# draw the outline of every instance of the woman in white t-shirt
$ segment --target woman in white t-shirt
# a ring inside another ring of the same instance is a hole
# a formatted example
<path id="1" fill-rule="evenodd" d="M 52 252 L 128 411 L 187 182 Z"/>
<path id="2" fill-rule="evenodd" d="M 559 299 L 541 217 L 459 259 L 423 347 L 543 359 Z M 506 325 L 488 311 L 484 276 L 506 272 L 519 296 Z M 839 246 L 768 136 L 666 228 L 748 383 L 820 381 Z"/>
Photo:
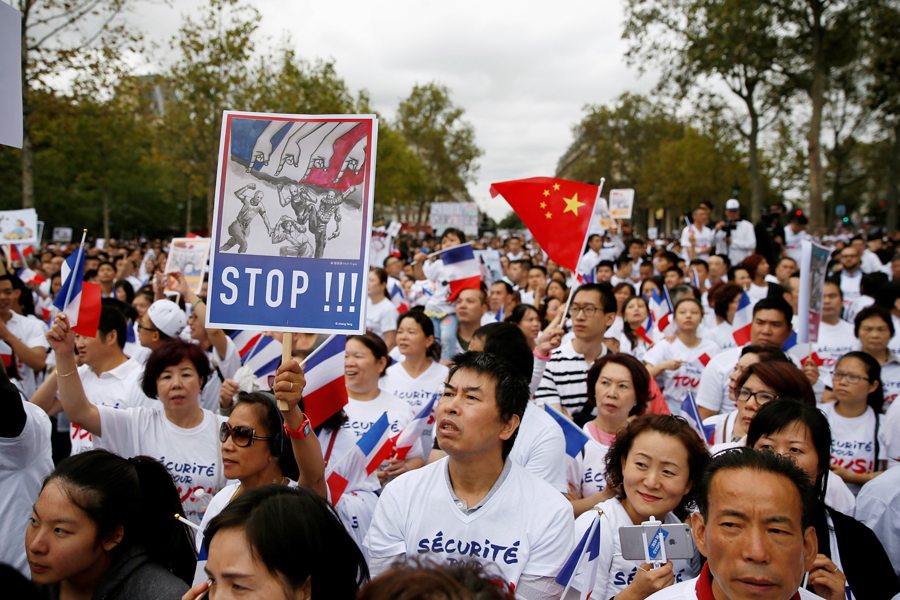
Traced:
<path id="1" fill-rule="evenodd" d="M 211 374 L 209 361 L 198 345 L 178 340 L 166 343 L 151 354 L 147 361 L 141 388 L 146 396 L 159 399 L 162 407 L 119 409 L 94 405 L 86 397 L 76 367 L 74 352 L 74 334 L 64 313 L 59 313 L 47 335 L 47 339 L 57 358 L 59 398 L 71 422 L 90 432 L 94 437 L 95 445 L 126 457 L 145 455 L 155 458 L 164 464 L 174 479 L 184 507 L 184 516 L 198 524 L 201 518 L 196 492 L 203 490 L 201 495 L 218 493 L 225 485 L 218 428 L 226 419 L 200 407 L 199 400 L 202 387 Z"/>
<path id="2" fill-rule="evenodd" d="M 835 402 L 820 406 L 829 421 L 832 434 L 831 469 L 843 479 L 854 494 L 858 493 L 861 486 L 881 473 L 886 467 L 883 438 L 884 434 L 880 429 L 884 397 L 880 379 L 881 365 L 870 355 L 859 350 L 845 354 L 836 364 L 833 376 L 833 390 Z"/>
<path id="3" fill-rule="evenodd" d="M 710 298 L 714 312 L 715 324 L 708 338 L 718 344 L 723 351 L 737 346 L 733 336 L 734 331 L 732 326 L 733 320 L 741 299 L 743 290 L 738 284 L 731 282 L 726 282 L 714 290 Z"/>
<path id="4" fill-rule="evenodd" d="M 386 295 L 387 274 L 384 269 L 371 267 L 368 276 L 368 293 L 366 321 L 366 328 L 383 339 L 390 350 L 395 346 L 398 312 L 396 308 Z"/>
<path id="5" fill-rule="evenodd" d="M 655 378 L 662 389 L 671 414 L 679 416 L 682 402 L 688 393 L 696 390 L 708 361 L 720 351 L 719 346 L 711 341 L 702 339 L 697 336 L 697 329 L 702 322 L 703 312 L 701 302 L 693 298 L 683 298 L 674 305 L 674 319 L 678 330 L 672 343 L 665 339 L 659 341 L 645 354 L 644 361 L 651 376 Z"/>
<path id="6" fill-rule="evenodd" d="M 371 331 L 363 335 L 348 336 L 345 353 L 345 379 L 348 395 L 348 403 L 344 409 L 349 420 L 342 425 L 343 429 L 353 434 L 354 441 L 363 436 L 378 420 L 386 412 L 390 423 L 389 432 L 392 437 L 400 433 L 415 415 L 407 402 L 379 388 L 379 379 L 384 376 L 391 361 L 385 342 Z M 375 474 L 382 485 L 405 472 L 424 466 L 423 452 L 420 441 L 410 451 L 406 460 L 389 459 Z"/>
<path id="7" fill-rule="evenodd" d="M 421 311 L 416 310 L 405 313 L 399 320 L 397 334 L 397 347 L 404 360 L 389 367 L 378 381 L 378 388 L 407 402 L 414 414 L 418 414 L 428 403 L 439 398 L 442 392 L 449 370 L 447 366 L 440 364 L 440 344 L 435 340 L 433 322 Z M 432 446 L 432 430 L 429 426 L 422 433 L 423 450 L 427 453 Z"/>
<path id="8" fill-rule="evenodd" d="M 679 523 L 683 520 L 675 515 L 674 511 L 684 514 L 693 501 L 691 491 L 709 460 L 709 454 L 705 443 L 685 420 L 663 415 L 645 415 L 634 419 L 625 429 L 620 430 L 606 457 L 607 485 L 615 491 L 616 496 L 599 504 L 575 520 L 575 539 L 580 539 L 595 517 L 600 513 L 600 557 L 592 596 L 599 598 L 612 598 L 628 589 L 627 597 L 643 600 L 662 588 L 695 577 L 701 570 L 701 556 L 695 548 L 693 559 L 668 561 L 650 575 L 651 566 L 623 559 L 618 529 L 623 526 L 639 525 L 653 517 L 665 523 Z"/>
<path id="9" fill-rule="evenodd" d="M 620 346 L 619 351 L 625 354 L 629 354 L 642 362 L 647 352 L 653 344 L 650 338 L 650 332 L 642 330 L 650 314 L 648 302 L 641 296 L 634 296 L 627 300 L 623 308 L 623 328 L 618 338 Z"/>
<path id="10" fill-rule="evenodd" d="M 855 334 L 860 343 L 860 349 L 875 358 L 881 367 L 880 378 L 884 399 L 885 412 L 900 395 L 900 359 L 889 347 L 892 338 L 896 332 L 891 313 L 880 305 L 872 305 L 859 312 L 854 323 Z"/>
<path id="11" fill-rule="evenodd" d="M 515 325 L 523 332 L 532 352 L 536 346 L 536 341 L 540 335 L 542 330 L 542 321 L 538 309 L 529 304 L 519 304 L 506 319 L 506 321 Z"/>
<path id="12" fill-rule="evenodd" d="M 770 267 L 765 257 L 760 254 L 752 254 L 744 259 L 741 264 L 748 272 L 750 279 L 749 285 L 747 293 L 752 303 L 755 303 L 767 297 L 768 293 L 769 283 L 766 279 Z"/>
<path id="13" fill-rule="evenodd" d="M 616 438 L 616 434 L 627 426 L 629 419 L 647 413 L 650 401 L 650 376 L 645 367 L 635 358 L 626 354 L 616 353 L 600 357 L 589 370 L 587 377 L 588 403 L 597 408 L 597 416 L 582 428 L 592 439 L 574 459 L 574 467 L 570 477 L 568 499 L 572 502 L 575 518 L 614 495 L 614 490 L 606 486 L 606 455 Z"/>

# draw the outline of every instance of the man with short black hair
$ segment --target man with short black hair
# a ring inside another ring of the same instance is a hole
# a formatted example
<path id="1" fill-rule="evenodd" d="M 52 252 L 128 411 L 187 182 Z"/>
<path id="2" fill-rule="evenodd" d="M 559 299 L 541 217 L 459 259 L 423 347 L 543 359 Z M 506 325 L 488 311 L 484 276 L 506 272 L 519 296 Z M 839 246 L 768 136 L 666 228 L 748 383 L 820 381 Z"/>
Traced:
<path id="1" fill-rule="evenodd" d="M 614 274 L 614 263 L 610 261 L 604 260 L 599 262 L 596 268 L 596 282 L 609 282 Z"/>
<path id="2" fill-rule="evenodd" d="M 741 447 L 714 455 L 699 481 L 694 483 L 694 496 L 698 509 L 691 517 L 691 530 L 696 546 L 708 560 L 697 578 L 679 583 L 648 596 L 648 600 L 741 600 L 745 599 L 798 600 L 805 598 L 843 598 L 843 588 L 827 563 L 817 558 L 819 543 L 812 521 L 816 506 L 816 496 L 807 474 L 792 460 L 772 452 Z M 806 591 L 802 586 L 806 572 L 810 573 L 808 581 L 819 595 Z M 833 595 L 838 587 L 842 595 Z"/>
<path id="3" fill-rule="evenodd" d="M 861 282 L 863 273 L 860 267 L 860 252 L 851 245 L 844 248 L 840 253 L 839 258 L 842 268 L 839 275 L 840 281 L 840 286 L 844 300 L 844 306 L 849 307 L 853 301 L 861 296 Z"/>
<path id="4" fill-rule="evenodd" d="M 510 284 L 504 281 L 496 281 L 491 286 L 489 298 L 489 307 L 491 316 L 497 321 L 502 322 L 507 316 L 511 315 L 512 311 L 518 303 L 515 292 Z"/>
<path id="5" fill-rule="evenodd" d="M 711 288 L 716 283 L 720 281 L 727 281 L 727 271 L 730 265 L 730 261 L 724 256 L 717 254 L 712 254 L 707 261 L 709 272 L 707 288 Z"/>
<path id="6" fill-rule="evenodd" d="M 512 283 L 515 290 L 524 290 L 527 286 L 527 280 L 528 272 L 531 266 L 530 260 L 523 259 L 511 261 L 508 270 L 508 277 Z"/>
<path id="7" fill-rule="evenodd" d="M 588 237 L 587 250 L 579 259 L 577 267 L 577 271 L 584 275 L 592 273 L 601 260 L 600 251 L 603 246 L 603 239 L 601 235 L 597 234 L 592 234 Z"/>
<path id="8" fill-rule="evenodd" d="M 571 506 L 558 491 L 508 458 L 529 399 L 527 380 L 502 358 L 488 352 L 469 352 L 455 356 L 444 391 L 435 411 L 437 444 L 449 456 L 398 478 L 386 486 L 378 502 L 364 545 L 370 555 L 370 572 L 375 578 L 399 560 L 410 558 L 427 559 L 500 571 L 504 581 L 514 585 L 517 597 L 559 599 L 563 589 L 554 580 L 572 548 L 574 519 Z"/>
<path id="9" fill-rule="evenodd" d="M 667 289 L 670 290 L 675 287 L 684 283 L 684 273 L 679 267 L 673 266 L 666 270 L 664 277 L 664 283 Z"/>
<path id="10" fill-rule="evenodd" d="M 511 262 L 521 260 L 527 255 L 523 250 L 521 237 L 516 236 L 511 236 L 507 241 L 507 250 L 506 255 Z"/>
<path id="11" fill-rule="evenodd" d="M 784 255 L 790 257 L 799 265 L 802 257 L 802 253 L 801 242 L 812 239 L 806 229 L 808 224 L 808 220 L 806 216 L 802 214 L 795 214 L 790 217 L 788 226 L 784 228 Z"/>
<path id="12" fill-rule="evenodd" d="M 482 318 L 487 310 L 487 301 L 485 292 L 481 289 L 468 288 L 461 291 L 458 296 L 456 304 L 456 312 L 459 326 L 457 332 L 456 340 L 459 353 L 468 350 L 473 334 L 481 325 Z M 457 352 L 451 352 L 451 356 Z"/>

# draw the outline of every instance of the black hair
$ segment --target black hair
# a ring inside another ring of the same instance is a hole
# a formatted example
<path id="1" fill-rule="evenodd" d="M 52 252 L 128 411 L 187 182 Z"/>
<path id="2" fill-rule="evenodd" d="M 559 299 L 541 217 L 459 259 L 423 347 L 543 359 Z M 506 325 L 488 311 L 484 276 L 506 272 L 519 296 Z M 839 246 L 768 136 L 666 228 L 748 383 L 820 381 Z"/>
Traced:
<path id="1" fill-rule="evenodd" d="M 362 343 L 373 355 L 377 363 L 382 357 L 386 359 L 385 369 L 380 372 L 379 377 L 383 377 L 386 373 L 387 369 L 392 365 L 393 361 L 392 357 L 388 353 L 387 345 L 381 337 L 372 332 L 367 332 L 362 335 L 352 335 L 347 337 L 346 342 L 353 340 Z"/>
<path id="2" fill-rule="evenodd" d="M 650 375 L 643 363 L 631 355 L 622 353 L 609 353 L 596 360 L 589 370 L 586 379 L 588 405 L 596 408 L 596 385 L 602 373 L 603 368 L 610 363 L 617 364 L 629 370 L 632 380 L 632 386 L 635 392 L 636 404 L 629 413 L 629 416 L 639 416 L 645 414 L 650 405 L 651 397 L 650 386 Z"/>
<path id="3" fill-rule="evenodd" d="M 514 292 L 513 286 L 511 285 L 507 282 L 502 280 L 500 280 L 493 282 L 494 283 L 490 286 L 492 287 L 496 285 L 501 284 L 503 285 L 507 294 L 513 294 Z"/>
<path id="4" fill-rule="evenodd" d="M 92 269 L 88 270 L 85 270 L 84 273 L 83 277 L 83 281 L 89 281 L 92 279 L 96 278 L 98 275 L 98 269 Z"/>
<path id="5" fill-rule="evenodd" d="M 708 522 L 710 502 L 709 496 L 714 478 L 719 471 L 732 470 L 747 470 L 762 474 L 768 473 L 780 476 L 789 480 L 797 490 L 801 507 L 801 526 L 804 531 L 811 525 L 816 510 L 817 500 L 815 491 L 806 473 L 790 459 L 772 452 L 755 450 L 748 447 L 737 447 L 718 453 L 712 457 L 702 475 L 695 483 L 692 491 L 698 510 L 702 514 L 704 521 Z"/>
<path id="6" fill-rule="evenodd" d="M 808 220 L 806 216 L 802 214 L 795 214 L 790 217 L 789 222 L 794 222 L 798 223 L 802 225 L 808 225 Z"/>
<path id="7" fill-rule="evenodd" d="M 596 233 L 594 234 L 589 235 L 588 240 L 588 244 L 593 240 L 596 238 L 601 238 L 603 237 Z"/>
<path id="8" fill-rule="evenodd" d="M 818 460 L 818 472 L 815 478 L 815 488 L 820 501 L 824 501 L 829 470 L 832 437 L 828 420 L 824 413 L 814 405 L 792 398 L 786 397 L 777 399 L 761 406 L 750 424 L 747 435 L 747 447 L 753 448 L 760 438 L 784 431 L 794 423 L 802 424 L 809 432 Z"/>
<path id="9" fill-rule="evenodd" d="M 435 334 L 433 321 L 420 310 L 410 310 L 399 317 L 397 324 L 398 330 L 403 320 L 408 319 L 414 320 L 421 328 L 425 337 L 434 337 L 433 343 L 426 349 L 426 356 L 431 360 L 439 363 L 441 354 L 441 345 Z"/>
<path id="10" fill-rule="evenodd" d="M 338 600 L 354 600 L 357 591 L 369 574 L 364 555 L 347 531 L 334 510 L 324 499 L 309 490 L 276 485 L 268 485 L 247 492 L 239 496 L 210 521 L 205 534 L 207 549 L 219 531 L 235 529 L 242 531 L 254 557 L 260 561 L 276 579 L 283 581 L 293 590 L 310 581 L 312 598 L 332 598 Z"/>
<path id="11" fill-rule="evenodd" d="M 539 265 L 531 265 L 529 269 L 529 270 L 536 269 L 540 270 L 546 277 L 547 273 L 547 269 L 543 265 L 537 264 Z"/>
<path id="12" fill-rule="evenodd" d="M 681 260 L 678 255 L 671 251 L 663 251 L 659 256 L 659 258 L 663 258 L 673 265 L 677 265 L 678 261 Z"/>
<path id="13" fill-rule="evenodd" d="M 748 273 L 748 276 L 752 277 L 749 269 L 740 263 L 735 265 L 728 268 L 727 273 L 727 280 L 733 283 L 736 279 L 735 273 L 740 270 L 743 270 Z"/>
<path id="14" fill-rule="evenodd" d="M 522 372 L 512 367 L 508 361 L 491 352 L 476 352 L 468 351 L 454 356 L 447 379 L 448 383 L 457 372 L 463 369 L 473 371 L 480 375 L 487 375 L 493 379 L 495 386 L 495 396 L 500 420 L 505 423 L 509 422 L 513 415 L 519 416 L 520 425 L 530 398 L 529 379 L 523 376 Z M 508 439 L 502 443 L 502 456 L 505 460 L 512 448 L 518 433 L 518 427 Z"/>
<path id="15" fill-rule="evenodd" d="M 624 253 L 615 260 L 615 265 L 617 269 L 621 268 L 628 264 L 632 264 L 633 260 L 628 254 Z"/>
<path id="16" fill-rule="evenodd" d="M 200 378 L 200 386 L 202 391 L 212 372 L 207 354 L 198 345 L 180 339 L 176 339 L 163 344 L 151 353 L 146 362 L 141 385 L 141 389 L 148 398 L 158 398 L 157 380 L 166 368 L 180 364 L 183 360 L 187 359 L 191 361 Z"/>
<path id="17" fill-rule="evenodd" d="M 42 490 L 50 482 L 57 482 L 72 503 L 82 510 L 97 526 L 99 540 L 112 533 L 120 526 L 125 530 L 121 541 L 111 552 L 114 558 L 122 555 L 126 549 L 136 546 L 143 547 L 151 559 L 171 570 L 178 577 L 190 585 L 193 577 L 196 558 L 192 537 L 184 526 L 173 518 L 174 514 L 183 512 L 179 494 L 168 470 L 154 458 L 143 456 L 127 459 L 102 449 L 95 449 L 65 458 L 43 482 Z"/>
<path id="18" fill-rule="evenodd" d="M 447 228 L 441 233 L 440 238 L 441 243 L 447 234 L 451 234 L 455 235 L 458 239 L 460 243 L 465 243 L 466 239 L 466 234 L 457 228 Z"/>
<path id="19" fill-rule="evenodd" d="M 1 278 L 8 280 L 12 283 L 14 289 L 20 291 L 18 302 L 22 309 L 24 315 L 31 315 L 35 314 L 34 298 L 33 293 L 19 277 L 13 274 L 7 274 Z"/>
<path id="20" fill-rule="evenodd" d="M 138 296 L 142 296 L 148 300 L 151 305 L 155 300 L 155 296 L 152 290 L 146 286 L 141 288 L 135 292 L 135 296 L 132 300 L 132 303 Z"/>
<path id="21" fill-rule="evenodd" d="M 881 415 L 884 403 L 884 389 L 880 378 L 882 369 L 880 363 L 868 353 L 861 351 L 852 351 L 845 354 L 839 358 L 835 366 L 835 372 L 840 364 L 846 359 L 851 358 L 859 360 L 864 364 L 869 383 L 878 383 L 876 389 L 869 393 L 867 399 L 867 405 L 873 408 L 876 415 Z"/>
<path id="22" fill-rule="evenodd" d="M 678 275 L 679 279 L 683 279 L 684 275 L 684 274 L 683 270 L 679 267 L 675 266 L 672 266 L 667 269 L 665 273 L 667 274 L 671 272 L 675 272 Z"/>
<path id="23" fill-rule="evenodd" d="M 753 316 L 755 317 L 758 312 L 762 310 L 776 310 L 783 314 L 787 328 L 790 329 L 793 316 L 793 310 L 789 303 L 784 298 L 780 297 L 766 297 L 756 303 L 753 308 Z"/>
<path id="24" fill-rule="evenodd" d="M 101 311 L 97 333 L 102 334 L 105 338 L 110 333 L 115 331 L 117 335 L 117 342 L 120 349 L 124 349 L 125 344 L 127 340 L 127 324 L 125 316 L 120 308 L 120 302 L 113 298 L 103 298 L 101 301 Z"/>
<path id="25" fill-rule="evenodd" d="M 534 306 L 530 304 L 520 304 L 515 307 L 511 313 L 504 321 L 510 323 L 517 325 L 524 319 L 529 311 L 534 311 L 540 318 L 540 314 Z"/>
<path id="26" fill-rule="evenodd" d="M 859 332 L 862 322 L 873 317 L 877 317 L 881 319 L 887 324 L 890 334 L 890 338 L 893 338 L 896 332 L 890 312 L 884 307 L 877 305 L 871 305 L 865 308 L 858 313 L 854 320 L 854 333 L 855 337 L 859 338 Z"/>
<path id="27" fill-rule="evenodd" d="M 843 292 L 841 288 L 840 281 L 839 277 L 833 277 L 835 276 L 826 278 L 823 285 L 828 284 L 836 286 L 838 293 L 843 301 Z M 795 276 L 799 278 L 799 275 L 793 275 Z"/>
<path id="28" fill-rule="evenodd" d="M 388 276 L 386 271 L 382 268 L 375 267 L 370 265 L 369 272 L 375 273 L 378 279 L 379 283 L 385 285 L 387 281 Z"/>
<path id="29" fill-rule="evenodd" d="M 299 468 L 293 455 L 291 444 L 289 440 L 285 439 L 283 418 L 276 406 L 276 402 L 273 392 L 259 392 L 250 393 L 239 392 L 235 406 L 242 404 L 252 405 L 259 420 L 265 429 L 264 433 L 256 433 L 262 437 L 268 437 L 268 444 L 272 455 L 279 459 L 279 465 L 282 475 L 293 480 L 299 480 Z"/>
<path id="30" fill-rule="evenodd" d="M 696 258 L 692 260 L 688 263 L 692 266 L 702 266 L 708 270 L 708 262 L 702 259 Z"/>
<path id="31" fill-rule="evenodd" d="M 126 297 L 125 301 L 129 304 L 133 301 L 135 294 L 132 284 L 126 279 L 122 279 L 115 282 L 114 289 L 122 289 Z"/>
<path id="32" fill-rule="evenodd" d="M 105 265 L 109 265 L 115 272 L 116 268 L 114 264 L 108 260 L 102 260 L 98 265 L 97 269 L 96 269 L 99 274 L 99 269 Z"/>
<path id="33" fill-rule="evenodd" d="M 533 371 L 533 354 L 528 344 L 527 339 L 519 327 L 509 322 L 490 323 L 481 327 L 474 332 L 473 337 L 479 337 L 484 339 L 484 352 L 490 352 L 508 361 L 512 367 L 530 382 Z"/>
<path id="34" fill-rule="evenodd" d="M 606 267 L 612 269 L 610 270 L 614 270 L 615 266 L 614 262 L 609 260 L 603 260 L 599 262 L 595 268 L 595 271 L 602 267 Z"/>
<path id="35" fill-rule="evenodd" d="M 700 311 L 702 317 L 703 313 L 703 309 L 701 301 L 693 297 L 682 297 L 674 304 L 673 311 L 673 319 L 675 313 L 677 313 L 679 306 L 684 303 L 692 303 L 696 305 Z"/>
<path id="36" fill-rule="evenodd" d="M 591 283 L 583 285 L 575 289 L 573 296 L 573 300 L 576 295 L 583 292 L 597 292 L 600 296 L 600 308 L 605 314 L 618 312 L 618 304 L 612 291 L 612 287 L 605 281 L 600 283 Z"/>

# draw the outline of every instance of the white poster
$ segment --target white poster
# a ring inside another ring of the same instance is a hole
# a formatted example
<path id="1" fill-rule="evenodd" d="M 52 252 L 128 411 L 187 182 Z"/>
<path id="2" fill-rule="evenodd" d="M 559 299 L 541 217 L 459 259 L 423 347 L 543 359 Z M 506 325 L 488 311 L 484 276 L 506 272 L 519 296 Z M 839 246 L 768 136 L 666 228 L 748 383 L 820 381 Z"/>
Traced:
<path id="1" fill-rule="evenodd" d="M 170 273 L 176 271 L 182 272 L 189 287 L 195 294 L 200 294 L 205 273 L 210 244 L 209 238 L 192 237 L 194 238 L 174 238 L 169 248 L 165 272 Z M 170 289 L 166 291 L 175 291 Z"/>
<path id="2" fill-rule="evenodd" d="M 612 218 L 617 219 L 631 219 L 632 215 L 635 193 L 634 189 L 615 189 L 610 191 L 609 196 L 609 208 Z"/>
<path id="3" fill-rule="evenodd" d="M 393 237 L 383 226 L 379 226 L 372 229 L 370 248 L 369 264 L 374 267 L 383 268 L 384 262 L 390 255 Z"/>
<path id="4" fill-rule="evenodd" d="M 474 203 L 431 203 L 430 222 L 434 236 L 439 237 L 446 228 L 458 228 L 467 236 L 478 236 L 478 206 Z"/>
<path id="5" fill-rule="evenodd" d="M 21 210 L 4 211 L 0 211 L 0 243 L 7 244 L 24 244 L 31 245 L 39 243 L 38 232 L 38 223 L 36 211 L 33 209 L 19 209 Z"/>
<path id="6" fill-rule="evenodd" d="M 3 115 L 0 119 L 0 144 L 21 148 L 23 144 L 23 117 L 21 67 L 22 23 L 21 13 L 4 2 L 0 2 L 0 104 L 3 108 Z"/>
<path id="7" fill-rule="evenodd" d="M 72 228 L 66 227 L 54 227 L 52 233 L 52 242 L 56 243 L 63 242 L 71 242 L 73 232 Z"/>
<path id="8" fill-rule="evenodd" d="M 824 286 L 830 253 L 829 249 L 804 239 L 801 244 L 800 286 L 798 304 L 798 311 L 800 315 L 808 315 L 807 319 L 800 319 L 799 329 L 797 339 L 798 343 L 813 343 L 817 342 L 818 331 L 821 320 L 824 297 Z"/>

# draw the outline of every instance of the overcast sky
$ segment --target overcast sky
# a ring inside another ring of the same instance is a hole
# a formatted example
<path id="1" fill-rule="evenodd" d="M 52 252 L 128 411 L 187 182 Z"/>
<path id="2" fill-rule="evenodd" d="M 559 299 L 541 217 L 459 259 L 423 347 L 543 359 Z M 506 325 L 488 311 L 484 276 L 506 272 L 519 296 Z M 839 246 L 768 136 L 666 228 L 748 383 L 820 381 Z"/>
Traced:
<path id="1" fill-rule="evenodd" d="M 330 58 L 354 95 L 361 89 L 368 90 L 375 110 L 392 119 L 400 100 L 408 95 L 414 85 L 436 81 L 451 88 L 453 103 L 465 109 L 465 118 L 475 126 L 477 144 L 483 151 L 477 181 L 469 191 L 487 213 L 498 220 L 510 209 L 502 198 L 490 199 L 489 186 L 492 182 L 539 176 L 552 176 L 559 158 L 571 142 L 571 127 L 582 118 L 584 104 L 606 103 L 625 91 L 647 92 L 656 83 L 653 73 L 641 77 L 624 63 L 625 44 L 621 39 L 623 16 L 621 0 L 492 1 L 457 0 L 453 2 L 344 0 L 321 2 L 277 0 L 256 0 L 252 3 L 262 14 L 261 34 L 279 41 L 288 32 L 299 55 L 307 59 Z M 207 4 L 206 0 L 175 0 L 174 8 L 152 1 L 138 4 L 129 17 L 150 39 L 162 42 L 176 34 L 184 13 L 198 14 Z"/>

